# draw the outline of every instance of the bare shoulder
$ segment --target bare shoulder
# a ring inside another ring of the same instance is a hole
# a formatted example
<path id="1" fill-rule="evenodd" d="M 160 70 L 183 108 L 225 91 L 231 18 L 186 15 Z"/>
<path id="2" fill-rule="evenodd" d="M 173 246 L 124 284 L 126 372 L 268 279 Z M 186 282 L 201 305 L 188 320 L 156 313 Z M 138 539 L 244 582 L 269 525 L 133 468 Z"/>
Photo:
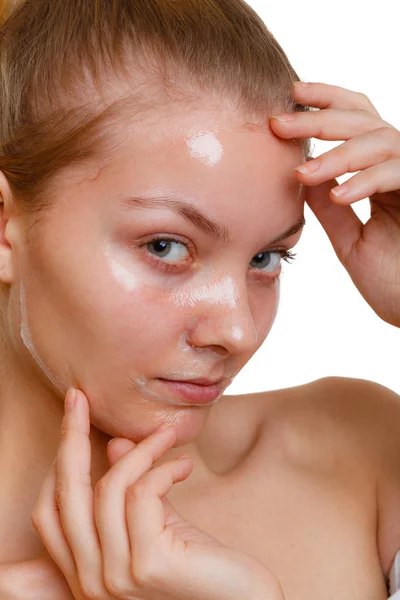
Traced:
<path id="1" fill-rule="evenodd" d="M 262 415 L 262 425 L 264 436 L 269 438 L 273 444 L 279 440 L 278 445 L 288 458 L 297 461 L 310 460 L 314 463 L 320 459 L 324 461 L 324 468 L 328 467 L 326 460 L 334 451 L 337 459 L 338 453 L 345 454 L 351 450 L 354 457 L 361 451 L 365 461 L 367 454 L 371 461 L 380 461 L 383 452 L 390 447 L 396 430 L 399 438 L 400 426 L 400 396 L 385 386 L 368 380 L 343 377 L 325 377 L 300 386 L 264 393 L 264 409 Z M 393 433 L 388 436 L 388 425 Z M 319 451 L 315 452 L 317 443 Z"/>
<path id="2" fill-rule="evenodd" d="M 371 513 L 376 513 L 377 540 L 379 556 L 383 572 L 387 575 L 395 555 L 400 548 L 400 396 L 385 386 L 368 380 L 343 377 L 326 377 L 301 386 L 265 393 L 261 440 L 276 458 L 295 467 L 326 477 L 334 478 L 349 486 L 349 493 L 357 494 L 365 506 L 371 502 Z"/>

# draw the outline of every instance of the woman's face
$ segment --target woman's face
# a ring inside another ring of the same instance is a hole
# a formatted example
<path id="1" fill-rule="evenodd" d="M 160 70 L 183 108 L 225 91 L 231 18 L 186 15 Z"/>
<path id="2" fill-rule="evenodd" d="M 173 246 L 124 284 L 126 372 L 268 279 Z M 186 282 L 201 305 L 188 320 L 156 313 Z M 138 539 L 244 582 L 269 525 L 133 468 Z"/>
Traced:
<path id="1" fill-rule="evenodd" d="M 12 305 L 15 316 L 15 332 L 25 357 L 63 394 L 71 384 L 84 390 L 90 402 L 92 424 L 110 435 L 142 440 L 162 421 L 176 424 L 178 446 L 190 442 L 201 430 L 213 404 L 188 405 L 182 395 L 158 379 L 186 380 L 202 378 L 222 381 L 221 394 L 264 341 L 274 323 L 279 299 L 279 275 L 283 259 L 278 251 L 292 248 L 298 242 L 301 231 L 276 243 L 271 242 L 301 219 L 304 205 L 293 168 L 303 161 L 300 147 L 273 135 L 266 122 L 265 127 L 245 128 L 241 122 L 213 109 L 186 113 L 175 108 L 133 126 L 113 159 L 103 170 L 70 169 L 62 174 L 58 198 L 51 210 L 44 212 L 30 234 L 30 244 L 18 254 L 20 284 Z"/>

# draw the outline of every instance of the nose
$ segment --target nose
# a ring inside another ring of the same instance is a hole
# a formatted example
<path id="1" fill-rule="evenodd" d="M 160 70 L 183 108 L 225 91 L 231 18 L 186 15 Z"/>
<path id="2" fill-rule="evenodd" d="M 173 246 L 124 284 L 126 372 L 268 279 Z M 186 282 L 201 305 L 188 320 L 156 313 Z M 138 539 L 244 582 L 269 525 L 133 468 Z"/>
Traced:
<path id="1" fill-rule="evenodd" d="M 259 337 L 249 303 L 247 285 L 241 286 L 228 276 L 223 279 L 209 285 L 200 286 L 191 293 L 191 302 L 192 310 L 188 327 L 188 335 L 187 342 L 192 346 L 198 349 L 209 349 L 223 355 L 253 352 L 257 349 Z"/>

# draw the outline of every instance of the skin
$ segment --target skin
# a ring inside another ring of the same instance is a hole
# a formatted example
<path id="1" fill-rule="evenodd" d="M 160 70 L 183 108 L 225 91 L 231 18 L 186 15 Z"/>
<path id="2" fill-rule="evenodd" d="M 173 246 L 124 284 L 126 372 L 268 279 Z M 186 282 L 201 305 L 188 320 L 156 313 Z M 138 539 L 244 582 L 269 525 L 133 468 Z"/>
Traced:
<path id="1" fill-rule="evenodd" d="M 275 505 L 284 507 L 289 483 L 294 481 L 301 500 L 294 503 L 295 495 L 289 494 L 290 511 L 271 511 L 269 523 L 264 497 L 262 505 L 263 522 L 272 553 L 266 554 L 264 545 L 256 550 L 289 587 L 289 596 L 319 597 L 329 592 L 332 597 L 345 593 L 350 597 L 374 596 L 385 598 L 387 594 L 376 553 L 379 548 L 381 566 L 386 575 L 398 548 L 396 527 L 398 507 L 395 484 L 398 472 L 397 422 L 398 412 L 397 401 L 371 382 L 338 382 L 336 378 L 329 378 L 328 385 L 315 389 L 317 396 L 313 417 L 322 416 L 321 426 L 301 419 L 302 436 L 296 426 L 292 459 L 301 466 L 303 489 L 309 492 L 308 498 L 301 490 L 292 470 L 284 488 L 285 495 Z M 306 199 L 323 225 L 336 251 L 361 293 L 367 298 L 374 310 L 389 322 L 398 323 L 393 304 L 393 279 L 389 277 L 378 290 L 380 304 L 376 304 L 376 284 L 370 270 L 365 275 L 365 264 L 376 265 L 376 248 L 380 247 L 379 266 L 393 263 L 393 252 L 398 236 L 390 236 L 391 244 L 384 245 L 388 227 L 395 232 L 396 208 L 398 204 L 398 177 L 395 160 L 369 168 L 372 162 L 381 160 L 382 150 L 394 156 L 399 133 L 382 126 L 382 120 L 367 115 L 365 111 L 327 110 L 307 115 L 298 114 L 291 125 L 273 125 L 275 132 L 288 139 L 296 134 L 343 140 L 338 116 L 348 137 L 354 136 L 344 147 L 322 156 L 322 168 L 304 179 L 307 185 L 316 186 L 316 194 L 308 194 Z M 352 163 L 350 159 L 366 170 L 352 178 L 352 193 L 344 198 L 344 205 L 364 196 L 367 188 L 373 195 L 372 216 L 364 228 L 355 220 L 349 207 L 334 205 L 327 196 L 332 184 L 323 184 L 326 177 L 345 172 Z M 329 106 L 343 109 L 366 105 L 366 99 L 360 95 L 338 88 L 315 83 L 308 104 L 325 108 Z M 188 306 L 193 307 L 206 293 L 210 303 L 234 306 L 237 301 L 232 278 L 228 275 L 216 286 L 201 284 L 185 295 L 174 296 L 175 303 L 186 297 Z M 338 482 L 337 496 L 333 497 L 329 486 L 330 505 L 335 512 L 312 510 L 317 498 L 315 494 L 315 474 L 319 483 L 326 482 L 329 468 L 333 469 L 328 478 Z M 287 564 L 275 564 L 277 542 L 284 544 L 286 549 L 297 547 L 293 540 L 303 530 L 307 551 L 290 557 Z M 344 491 L 347 499 L 357 501 L 357 518 L 341 510 L 339 524 L 337 506 L 345 507 L 341 500 Z M 321 411 L 321 398 L 328 401 L 328 407 L 340 410 L 340 417 L 327 421 L 325 409 Z M 12 279 L 12 262 L 2 261 L 2 280 Z M 313 536 L 314 549 L 308 544 L 310 525 L 325 533 L 322 539 Z M 343 436 L 349 406 L 354 418 L 353 427 L 348 436 Z M 65 471 L 53 484 L 51 497 L 67 481 Z M 16 513 L 17 502 L 9 503 L 6 515 L 9 521 Z M 37 364 L 54 378 L 38 354 L 33 354 Z M 53 503 L 43 508 L 46 519 L 54 516 Z M 63 515 L 75 515 L 73 504 L 66 502 Z M 31 353 L 35 351 L 31 337 L 25 333 L 24 341 Z M 11 526 L 2 539 L 8 541 L 18 533 Z M 199 451 L 206 447 L 205 438 L 196 437 L 196 446 Z M 334 562 L 327 559 L 333 556 L 334 539 L 337 543 L 338 560 Z M 14 571 L 17 582 L 25 581 L 25 572 Z M 241 328 L 235 327 L 235 339 L 242 340 Z M 287 527 L 286 519 L 291 515 L 294 527 Z M 234 535 L 227 544 L 232 547 L 238 540 Z M 310 397 L 299 390 L 302 403 Z M 42 534 L 50 535 L 52 528 L 45 526 Z M 363 428 L 360 416 L 366 417 L 367 430 Z M 81 477 L 83 472 L 70 469 L 74 476 Z M 225 397 L 224 408 L 228 408 L 232 399 Z M 283 528 L 277 520 L 280 512 L 284 519 Z M 395 207 L 384 213 L 377 207 Z M 365 412 L 366 407 L 374 407 L 375 414 Z M 294 505 L 300 509 L 300 515 L 291 512 Z M 373 133 L 363 135 L 361 125 Z M 9 252 L 4 245 L 1 249 L 2 257 Z M 385 417 L 378 427 L 377 414 Z M 367 461 L 359 460 L 360 448 Z M 359 486 L 362 470 L 365 486 Z M 229 300 L 228 288 L 236 301 Z M 265 489 L 271 489 L 269 476 Z M 333 571 L 329 582 L 329 564 Z M 74 442 L 74 452 L 80 452 Z M 250 511 L 255 506 L 252 497 Z M 356 557 L 354 565 L 348 560 Z M 122 278 L 127 286 L 126 273 Z M 355 403 L 362 398 L 362 406 Z M 285 530 L 288 538 L 281 538 Z M 257 521 L 257 536 L 260 525 Z"/>
<path id="2" fill-rule="evenodd" d="M 159 377 L 181 379 L 226 377 L 225 388 L 254 354 L 269 334 L 279 306 L 279 249 L 291 249 L 299 240 L 301 231 L 272 246 L 269 241 L 293 225 L 303 214 L 304 198 L 293 168 L 304 160 L 299 146 L 273 135 L 267 122 L 262 126 L 245 127 L 240 116 L 227 118 L 225 111 L 212 107 L 184 113 L 175 107 L 135 125 L 108 167 L 101 169 L 81 165 L 67 170 L 60 176 L 57 202 L 44 213 L 26 237 L 30 220 L 16 211 L 5 176 L 0 172 L 0 191 L 3 202 L 0 242 L 0 276 L 7 293 L 3 295 L 3 314 L 7 316 L 3 353 L 4 375 L 0 383 L 0 475 L 4 492 L 1 496 L 2 514 L 26 519 L 25 539 L 37 539 L 26 510 L 34 504 L 44 478 L 58 450 L 65 392 L 71 385 L 82 390 L 88 398 L 91 420 L 92 480 L 95 484 L 109 468 L 105 448 L 111 437 L 124 437 L 139 443 L 163 422 L 175 424 L 177 444 L 163 455 L 160 464 L 184 453 L 193 457 L 192 483 L 212 472 L 212 458 L 205 456 L 206 439 L 201 435 L 213 406 L 183 406 L 154 380 Z M 184 200 L 229 230 L 230 242 L 219 242 L 167 208 L 128 207 L 121 204 L 122 197 L 168 195 Z M 158 258 L 144 246 L 160 234 L 169 234 L 189 244 L 189 251 L 174 243 L 167 259 Z M 253 257 L 267 250 L 272 262 L 262 270 L 250 265 Z M 214 146 L 211 154 L 199 149 L 198 137 L 205 133 Z M 166 273 L 160 265 L 173 262 L 180 269 Z M 26 478 L 26 466 L 35 455 L 35 467 Z"/>

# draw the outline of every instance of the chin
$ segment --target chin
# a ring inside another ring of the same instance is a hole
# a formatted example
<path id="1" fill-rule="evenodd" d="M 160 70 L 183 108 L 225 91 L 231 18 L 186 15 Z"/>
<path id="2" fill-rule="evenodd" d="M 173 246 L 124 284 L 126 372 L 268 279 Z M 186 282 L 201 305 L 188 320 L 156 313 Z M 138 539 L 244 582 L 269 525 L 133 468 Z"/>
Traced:
<path id="1" fill-rule="evenodd" d="M 124 416 L 114 413 L 116 406 L 112 406 L 112 412 L 104 416 L 104 407 L 101 415 L 91 408 L 91 425 L 101 432 L 111 437 L 126 438 L 138 443 L 149 436 L 158 426 L 164 423 L 175 426 L 177 437 L 174 447 L 188 444 L 198 436 L 203 429 L 211 410 L 212 406 L 201 407 L 188 405 L 187 407 L 177 406 L 170 404 L 160 407 L 160 403 L 151 407 L 147 404 L 139 408 L 137 404 L 131 408 L 131 416 L 127 410 L 123 410 Z"/>

